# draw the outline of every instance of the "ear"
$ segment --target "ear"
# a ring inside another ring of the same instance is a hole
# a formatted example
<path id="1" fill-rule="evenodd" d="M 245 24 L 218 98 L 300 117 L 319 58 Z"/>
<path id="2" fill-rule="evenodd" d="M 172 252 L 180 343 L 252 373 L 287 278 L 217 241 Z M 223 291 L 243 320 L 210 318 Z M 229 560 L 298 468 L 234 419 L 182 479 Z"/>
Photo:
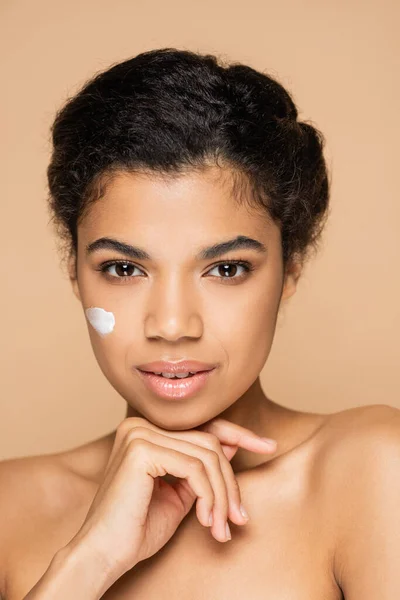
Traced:
<path id="1" fill-rule="evenodd" d="M 296 291 L 297 287 L 297 283 L 302 271 L 302 265 L 299 261 L 293 260 L 289 265 L 288 263 L 285 273 L 283 288 L 281 297 L 281 301 L 286 300 L 292 296 Z"/>
<path id="2" fill-rule="evenodd" d="M 71 252 L 68 261 L 68 271 L 69 277 L 72 287 L 73 293 L 80 302 L 81 300 L 79 288 L 77 276 L 77 259 L 75 253 Z"/>

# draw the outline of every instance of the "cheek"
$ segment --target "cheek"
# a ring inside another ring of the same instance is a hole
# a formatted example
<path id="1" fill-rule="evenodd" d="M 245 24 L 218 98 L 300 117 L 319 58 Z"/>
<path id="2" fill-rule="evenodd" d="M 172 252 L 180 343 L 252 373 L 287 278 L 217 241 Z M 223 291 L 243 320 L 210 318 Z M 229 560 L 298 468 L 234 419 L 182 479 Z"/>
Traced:
<path id="1" fill-rule="evenodd" d="M 120 378 L 125 376 L 126 349 L 133 340 L 126 340 L 121 337 L 121 331 L 128 337 L 129 327 L 120 327 L 124 321 L 121 315 L 98 306 L 88 306 L 84 311 L 88 324 L 88 328 L 91 345 L 95 356 L 99 366 L 106 378 L 112 383 L 115 377 Z"/>
<path id="2" fill-rule="evenodd" d="M 102 308 L 98 307 L 90 307 L 85 309 L 85 314 L 88 321 L 96 332 L 102 337 L 110 334 L 114 330 L 115 324 L 115 317 L 113 313 Z"/>
<path id="3" fill-rule="evenodd" d="M 224 375 L 223 381 L 224 391 L 223 395 L 227 406 L 247 392 L 259 376 L 268 358 L 271 349 L 275 327 L 275 313 L 274 308 L 270 303 L 262 305 L 252 303 L 239 312 L 231 308 L 225 310 L 218 321 L 214 320 L 210 328 L 210 332 L 214 337 L 218 337 L 218 341 L 223 349 L 225 354 Z"/>
<path id="4" fill-rule="evenodd" d="M 275 333 L 278 304 L 276 294 L 254 293 L 249 295 L 247 302 L 235 303 L 226 303 L 221 311 L 211 310 L 207 321 L 207 329 L 211 335 L 217 336 L 225 352 L 228 369 L 237 373 L 247 373 L 247 377 L 251 378 L 259 373 L 268 357 Z"/>

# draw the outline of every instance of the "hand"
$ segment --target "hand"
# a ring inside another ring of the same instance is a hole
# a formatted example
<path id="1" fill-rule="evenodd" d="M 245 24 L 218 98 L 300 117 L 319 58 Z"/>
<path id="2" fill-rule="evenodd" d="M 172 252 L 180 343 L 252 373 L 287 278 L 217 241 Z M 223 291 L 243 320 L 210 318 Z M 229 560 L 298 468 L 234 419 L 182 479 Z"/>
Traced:
<path id="1" fill-rule="evenodd" d="M 230 462 L 240 446 L 252 452 L 273 453 L 277 449 L 275 444 L 268 445 L 250 430 L 220 418 L 213 419 L 198 429 L 182 431 L 167 431 L 156 426 L 143 418 L 131 417 L 123 420 L 118 427 L 112 450 L 100 485 L 81 528 L 69 545 L 90 544 L 96 553 L 103 556 L 109 568 L 110 585 L 137 563 L 153 555 L 168 542 L 197 499 L 196 514 L 199 521 L 204 527 L 209 527 L 209 516 L 213 518 L 211 533 L 219 541 L 226 541 L 227 518 L 241 526 L 247 522 L 240 512 L 240 490 Z M 170 484 L 162 478 L 169 474 L 178 479 Z"/>

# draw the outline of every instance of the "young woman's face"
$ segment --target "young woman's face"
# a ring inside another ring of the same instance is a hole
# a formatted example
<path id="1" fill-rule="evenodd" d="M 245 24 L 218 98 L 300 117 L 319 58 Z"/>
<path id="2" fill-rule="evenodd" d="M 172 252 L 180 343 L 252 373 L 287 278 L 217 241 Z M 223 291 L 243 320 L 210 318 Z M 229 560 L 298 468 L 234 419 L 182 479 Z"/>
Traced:
<path id="1" fill-rule="evenodd" d="M 73 275 L 73 263 L 70 264 L 73 289 L 84 310 L 95 307 L 111 313 L 115 320 L 114 327 L 102 334 L 87 320 L 91 344 L 102 372 L 127 403 L 157 426 L 174 430 L 194 428 L 223 412 L 244 394 L 256 380 L 268 357 L 273 339 L 280 301 L 295 292 L 295 278 L 289 275 L 283 283 L 280 229 L 261 213 L 250 210 L 246 203 L 239 207 L 231 195 L 228 175 L 214 166 L 203 172 L 193 172 L 170 178 L 121 173 L 110 183 L 104 196 L 94 204 L 78 229 L 77 280 Z M 157 360 L 176 361 L 182 359 L 193 359 L 217 365 L 204 387 L 189 399 L 163 399 L 147 388 L 136 366 Z M 239 237 L 245 236 L 258 242 L 249 247 L 224 252 L 212 259 L 199 256 L 201 250 Z M 123 251 L 105 247 L 88 252 L 87 247 L 103 237 L 141 248 L 150 258 L 134 259 Z M 226 260 L 243 260 L 254 269 L 248 272 L 243 265 L 228 265 Z"/>

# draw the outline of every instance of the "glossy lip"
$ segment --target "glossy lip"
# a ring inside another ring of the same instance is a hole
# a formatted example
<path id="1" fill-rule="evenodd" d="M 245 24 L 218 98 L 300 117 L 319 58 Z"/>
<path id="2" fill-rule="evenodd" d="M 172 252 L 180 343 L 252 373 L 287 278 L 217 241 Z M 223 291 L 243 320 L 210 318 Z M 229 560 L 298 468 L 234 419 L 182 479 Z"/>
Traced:
<path id="1" fill-rule="evenodd" d="M 189 372 L 196 373 L 200 371 L 209 371 L 215 368 L 215 364 L 206 363 L 194 360 L 183 359 L 183 360 L 177 362 L 165 361 L 157 361 L 140 365 L 136 367 L 139 371 L 156 373 L 170 373 L 172 374 Z"/>
<path id="2" fill-rule="evenodd" d="M 173 380 L 164 378 L 160 375 L 155 375 L 154 373 L 137 370 L 148 389 L 149 389 L 161 398 L 172 400 L 182 400 L 193 396 L 201 390 L 206 384 L 211 375 L 215 370 L 214 368 L 207 371 L 198 372 L 198 373 L 186 379 L 175 379 Z"/>

